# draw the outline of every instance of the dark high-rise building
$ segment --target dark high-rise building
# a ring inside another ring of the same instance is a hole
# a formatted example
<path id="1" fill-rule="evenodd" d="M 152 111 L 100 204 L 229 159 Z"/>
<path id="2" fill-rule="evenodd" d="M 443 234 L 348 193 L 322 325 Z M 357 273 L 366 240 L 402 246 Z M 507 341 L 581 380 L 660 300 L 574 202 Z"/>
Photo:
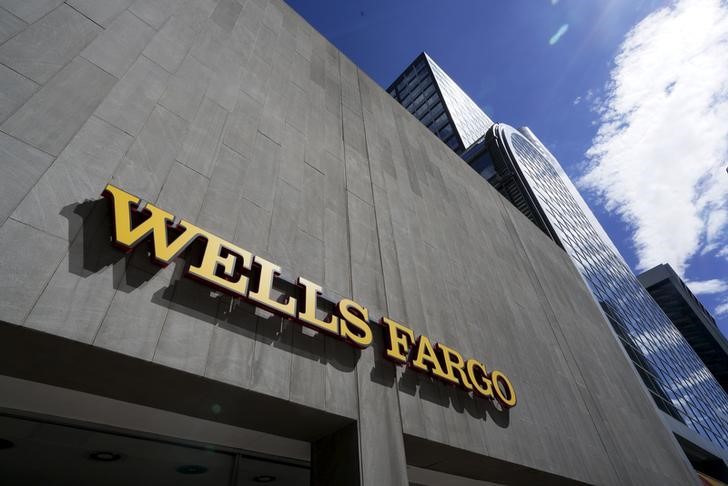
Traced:
<path id="1" fill-rule="evenodd" d="M 387 90 L 390 94 L 455 152 L 460 154 L 481 136 L 494 123 L 477 105 L 424 51 L 412 63 Z"/>
<path id="2" fill-rule="evenodd" d="M 724 390 L 728 391 L 728 342 L 716 325 L 715 319 L 695 296 L 669 264 L 660 264 L 638 275 L 639 280 L 685 338 L 718 381 Z"/>
<path id="3" fill-rule="evenodd" d="M 495 187 L 569 255 L 588 285 L 658 407 L 668 417 L 666 421 L 675 434 L 695 436 L 684 427 L 696 432 L 719 448 L 719 455 L 728 456 L 728 395 L 668 317 L 641 285 L 573 185 L 555 158 L 528 128 L 516 129 L 504 124 L 497 124 L 490 127 L 461 153 L 462 158 Z M 463 126 L 452 113 L 456 110 L 448 110 L 452 117 L 452 126 Z M 483 115 L 479 126 L 489 126 L 491 119 Z M 443 83 L 444 73 L 439 73 L 440 84 L 455 84 L 452 80 Z M 423 53 L 414 64 L 424 57 L 430 66 L 435 64 Z M 459 103 L 467 106 L 460 96 Z M 472 116 L 478 112 L 470 110 Z"/>

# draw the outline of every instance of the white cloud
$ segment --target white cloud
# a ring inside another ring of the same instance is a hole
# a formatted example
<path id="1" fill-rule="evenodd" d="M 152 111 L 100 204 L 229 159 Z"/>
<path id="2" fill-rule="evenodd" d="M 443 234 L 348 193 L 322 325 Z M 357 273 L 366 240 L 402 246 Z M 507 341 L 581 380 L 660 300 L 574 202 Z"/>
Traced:
<path id="1" fill-rule="evenodd" d="M 716 317 L 725 316 L 723 315 L 728 315 L 728 300 L 727 300 L 722 303 L 716 306 L 714 310 L 714 313 Z"/>
<path id="2" fill-rule="evenodd" d="M 602 104 L 597 108 L 600 118 L 598 132 L 587 154 L 589 165 L 579 182 L 581 187 L 595 192 L 609 210 L 628 223 L 633 231 L 632 240 L 637 254 L 639 271 L 667 261 L 683 276 L 692 256 L 728 246 L 728 178 L 725 167 L 728 156 L 728 6 L 719 0 L 679 0 L 671 6 L 656 11 L 633 28 L 621 46 Z"/>
<path id="3" fill-rule="evenodd" d="M 702 249 L 701 254 L 705 254 L 713 251 L 720 247 L 723 236 L 723 231 L 728 221 L 728 210 L 716 210 L 709 214 L 706 227 L 706 246 Z M 718 252 L 718 255 L 726 251 L 725 247 Z"/>
<path id="4" fill-rule="evenodd" d="M 686 281 L 685 283 L 694 294 L 715 294 L 724 292 L 728 290 L 728 283 L 725 281 L 717 279 L 709 279 L 711 280 L 697 281 Z"/>

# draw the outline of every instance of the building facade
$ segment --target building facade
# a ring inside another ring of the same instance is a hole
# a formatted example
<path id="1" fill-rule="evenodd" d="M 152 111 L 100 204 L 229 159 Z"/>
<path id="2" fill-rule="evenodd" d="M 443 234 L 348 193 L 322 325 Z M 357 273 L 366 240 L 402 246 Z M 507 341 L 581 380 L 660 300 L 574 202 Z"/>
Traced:
<path id="1" fill-rule="evenodd" d="M 544 233 L 566 251 L 587 283 L 660 410 L 713 443 L 719 449 L 718 457 L 726 456 L 728 448 L 728 395 L 678 330 L 638 281 L 554 157 L 528 128 L 517 129 L 497 123 L 462 153 L 462 158 L 505 196 Z M 489 125 L 492 121 L 485 116 L 481 125 Z"/>
<path id="2" fill-rule="evenodd" d="M 698 484 L 696 476 L 662 421 L 588 289 L 566 254 L 436 137 L 283 2 L 258 0 L 2 2 L 0 73 L 4 90 L 0 131 L 0 475 L 9 484 L 399 485 L 518 484 Z"/>

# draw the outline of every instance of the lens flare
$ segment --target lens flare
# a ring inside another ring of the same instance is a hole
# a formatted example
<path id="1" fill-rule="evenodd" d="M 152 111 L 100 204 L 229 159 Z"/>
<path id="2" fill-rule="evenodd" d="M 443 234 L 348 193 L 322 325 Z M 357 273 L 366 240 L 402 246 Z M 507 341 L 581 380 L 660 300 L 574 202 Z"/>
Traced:
<path id="1" fill-rule="evenodd" d="M 550 39 L 549 41 L 549 45 L 555 45 L 568 30 L 569 25 L 567 24 L 563 24 L 558 30 Z"/>

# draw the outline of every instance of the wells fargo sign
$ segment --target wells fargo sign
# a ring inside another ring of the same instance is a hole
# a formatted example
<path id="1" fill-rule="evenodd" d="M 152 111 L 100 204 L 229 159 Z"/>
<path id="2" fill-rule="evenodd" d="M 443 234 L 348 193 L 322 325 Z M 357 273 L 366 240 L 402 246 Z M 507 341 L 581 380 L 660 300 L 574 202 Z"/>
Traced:
<path id="1" fill-rule="evenodd" d="M 114 226 L 113 239 L 116 246 L 129 251 L 141 242 L 151 238 L 153 243 L 152 258 L 161 265 L 167 265 L 195 241 L 205 241 L 204 252 L 199 265 L 188 265 L 187 275 L 225 292 L 314 329 L 337 337 L 357 348 L 367 348 L 372 342 L 373 336 L 367 309 L 351 299 L 342 299 L 336 304 L 334 312 L 322 319 L 316 315 L 322 286 L 298 276 L 296 295 L 289 295 L 281 302 L 273 297 L 274 280 L 282 273 L 279 266 L 236 245 L 216 236 L 185 220 L 176 223 L 172 214 L 149 203 L 143 205 L 141 199 L 112 185 L 107 185 L 102 195 L 112 200 Z M 457 385 L 484 398 L 498 400 L 506 409 L 516 405 L 516 393 L 509 379 L 501 372 L 496 370 L 488 373 L 484 364 L 476 359 L 464 359 L 458 351 L 440 343 L 433 344 L 425 335 L 417 336 L 413 330 L 387 317 L 382 317 L 378 322 L 385 329 L 386 343 L 385 356 L 396 364 L 403 364 L 448 383 Z"/>

